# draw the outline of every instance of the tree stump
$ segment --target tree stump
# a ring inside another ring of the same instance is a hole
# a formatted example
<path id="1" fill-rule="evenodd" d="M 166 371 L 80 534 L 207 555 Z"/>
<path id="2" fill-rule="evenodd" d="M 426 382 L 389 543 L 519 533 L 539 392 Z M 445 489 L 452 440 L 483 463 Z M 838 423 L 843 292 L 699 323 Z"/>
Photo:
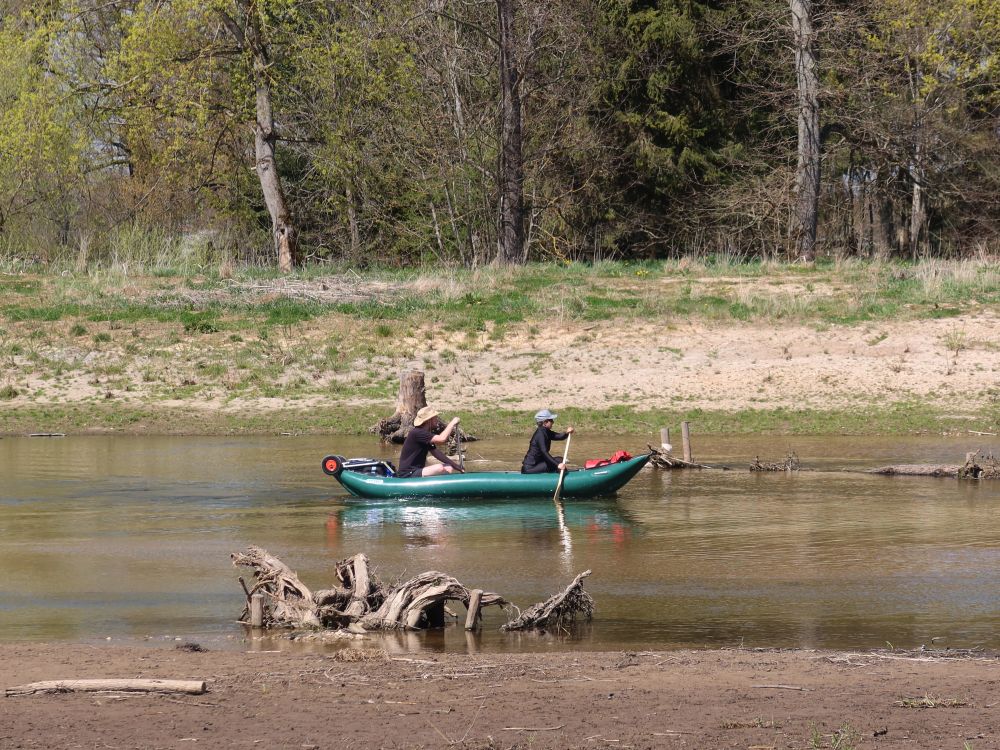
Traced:
<path id="1" fill-rule="evenodd" d="M 383 443 L 402 444 L 412 427 L 416 413 L 427 404 L 424 373 L 417 370 L 413 370 L 402 373 L 395 411 L 390 417 L 382 419 L 369 430 L 378 435 Z M 474 436 L 465 432 L 459 426 L 453 433 L 447 445 L 448 453 L 457 455 L 458 446 L 457 441 L 472 442 L 478 439 Z M 449 419 L 442 417 L 446 423 Z"/>
<path id="2" fill-rule="evenodd" d="M 413 370 L 402 373 L 400 380 L 400 384 L 395 412 L 389 417 L 381 420 L 370 430 L 375 434 L 379 435 L 382 442 L 401 444 L 410 430 L 413 426 L 413 421 L 417 411 L 427 405 L 424 375 L 422 371 Z"/>

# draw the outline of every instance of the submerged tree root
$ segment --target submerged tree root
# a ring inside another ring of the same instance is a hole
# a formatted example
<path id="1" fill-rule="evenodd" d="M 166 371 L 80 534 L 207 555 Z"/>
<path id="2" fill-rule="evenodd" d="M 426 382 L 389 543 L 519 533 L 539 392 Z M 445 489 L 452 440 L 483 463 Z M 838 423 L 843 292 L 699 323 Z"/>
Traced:
<path id="1" fill-rule="evenodd" d="M 444 625 L 446 601 L 459 601 L 468 608 L 472 598 L 471 591 L 454 578 L 438 571 L 428 571 L 392 587 L 387 586 L 371 573 L 367 556 L 362 553 L 336 563 L 336 574 L 341 586 L 313 592 L 300 581 L 295 573 L 279 559 L 259 547 L 250 547 L 246 552 L 231 554 L 233 565 L 251 567 L 255 574 L 253 587 L 244 587 L 248 600 L 239 621 L 249 622 L 251 596 L 260 592 L 264 597 L 263 628 L 322 628 L 345 629 L 353 633 L 363 633 L 368 630 L 415 629 Z M 509 603 L 498 594 L 483 592 L 478 607 L 493 605 L 504 607 Z"/>
<path id="2" fill-rule="evenodd" d="M 523 612 L 515 619 L 501 626 L 502 631 L 524 630 L 533 628 L 547 630 L 560 628 L 573 623 L 579 615 L 588 620 L 592 618 L 594 607 L 594 600 L 582 587 L 583 579 L 592 574 L 589 569 L 577 576 L 565 590 L 543 602 L 534 605 Z"/>

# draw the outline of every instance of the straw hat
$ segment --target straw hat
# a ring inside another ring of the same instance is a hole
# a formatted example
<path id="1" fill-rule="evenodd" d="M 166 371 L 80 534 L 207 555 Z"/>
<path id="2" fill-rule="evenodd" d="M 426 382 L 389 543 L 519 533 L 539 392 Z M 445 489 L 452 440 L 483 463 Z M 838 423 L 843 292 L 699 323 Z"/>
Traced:
<path id="1" fill-rule="evenodd" d="M 428 406 L 425 406 L 418 411 L 413 422 L 414 426 L 419 427 L 430 419 L 439 415 L 440 412 Z"/>

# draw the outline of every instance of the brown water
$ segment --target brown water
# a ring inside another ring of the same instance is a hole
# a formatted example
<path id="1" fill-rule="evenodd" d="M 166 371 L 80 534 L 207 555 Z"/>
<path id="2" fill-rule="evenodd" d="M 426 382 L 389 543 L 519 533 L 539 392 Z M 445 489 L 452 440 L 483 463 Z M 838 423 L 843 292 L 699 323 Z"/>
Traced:
<path id="1" fill-rule="evenodd" d="M 387 581 L 435 568 L 469 585 L 499 592 L 522 608 L 557 592 L 579 571 L 594 570 L 586 586 L 598 603 L 594 623 L 563 638 L 500 634 L 501 612 L 489 610 L 482 635 L 467 638 L 460 628 L 393 639 L 402 648 L 458 649 L 655 648 L 726 645 L 837 648 L 943 646 L 1000 648 L 1000 483 L 821 472 L 750 474 L 745 468 L 754 455 L 777 461 L 793 448 L 807 468 L 866 468 L 888 463 L 956 463 L 976 447 L 1000 451 L 998 438 L 971 436 L 967 439 L 749 438 L 696 438 L 697 460 L 734 466 L 733 472 L 643 472 L 612 500 L 567 503 L 561 518 L 550 500 L 404 505 L 355 501 L 319 469 L 323 454 L 383 455 L 370 439 L 108 437 L 4 438 L 0 447 L 0 640 L 195 640 L 208 646 L 243 645 L 244 630 L 234 622 L 244 599 L 228 555 L 255 543 L 284 559 L 313 589 L 328 586 L 334 561 L 364 551 Z M 472 443 L 469 456 L 476 468 L 513 468 L 522 455 L 526 438 Z M 579 434 L 572 445 L 577 461 L 625 448 L 637 453 L 651 438 L 598 439 Z"/>

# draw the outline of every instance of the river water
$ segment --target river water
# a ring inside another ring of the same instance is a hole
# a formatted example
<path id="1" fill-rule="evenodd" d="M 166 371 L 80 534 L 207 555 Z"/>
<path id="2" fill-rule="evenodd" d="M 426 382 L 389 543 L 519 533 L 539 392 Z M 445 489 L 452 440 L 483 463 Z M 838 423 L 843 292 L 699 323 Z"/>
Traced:
<path id="1" fill-rule="evenodd" d="M 961 463 L 967 451 L 979 448 L 1000 452 L 998 437 L 961 438 L 751 437 L 696 437 L 696 460 L 733 467 L 733 471 L 643 471 L 613 499 L 566 503 L 561 515 L 550 500 L 406 505 L 355 501 L 319 469 L 324 454 L 396 457 L 370 439 L 322 437 L 90 437 L 0 438 L 0 640 L 152 642 L 181 639 L 213 647 L 281 648 L 281 642 L 249 640 L 236 622 L 244 600 L 229 554 L 257 544 L 283 559 L 313 590 L 331 585 L 334 562 L 363 551 L 387 582 L 436 568 L 470 586 L 495 591 L 523 608 L 561 590 L 578 572 L 593 570 L 585 586 L 597 601 L 594 623 L 562 636 L 501 634 L 502 612 L 487 610 L 482 634 L 468 635 L 461 628 L 389 637 L 385 643 L 396 650 L 633 649 L 724 646 L 857 648 L 861 647 L 1000 647 L 1000 483 L 876 476 L 840 471 L 897 463 Z M 470 469 L 515 468 L 528 441 L 526 437 L 469 444 Z M 597 438 L 577 434 L 571 447 L 578 462 L 623 448 L 636 454 L 652 437 Z M 746 467 L 754 456 L 780 461 L 791 449 L 811 471 L 751 475 Z"/>

